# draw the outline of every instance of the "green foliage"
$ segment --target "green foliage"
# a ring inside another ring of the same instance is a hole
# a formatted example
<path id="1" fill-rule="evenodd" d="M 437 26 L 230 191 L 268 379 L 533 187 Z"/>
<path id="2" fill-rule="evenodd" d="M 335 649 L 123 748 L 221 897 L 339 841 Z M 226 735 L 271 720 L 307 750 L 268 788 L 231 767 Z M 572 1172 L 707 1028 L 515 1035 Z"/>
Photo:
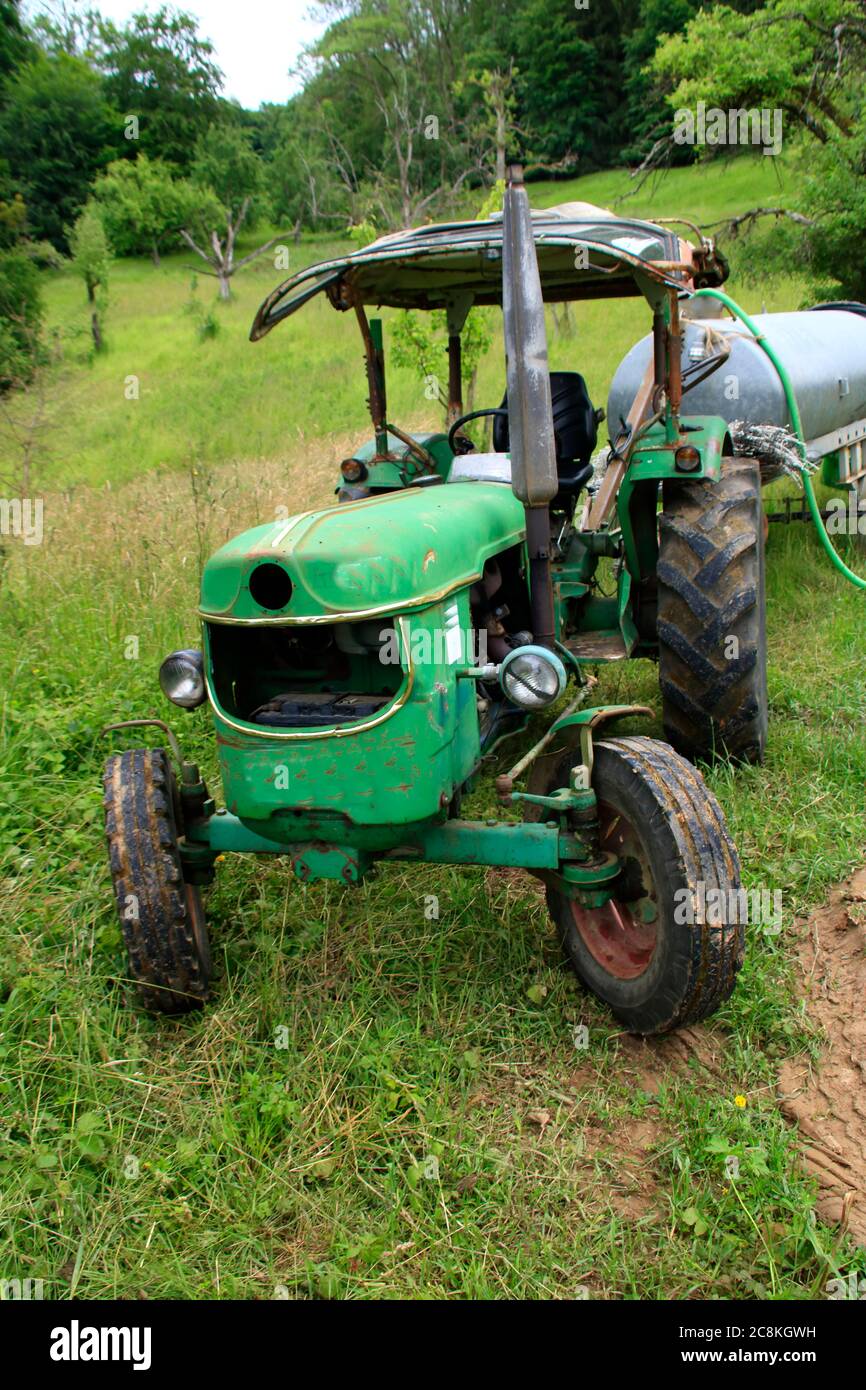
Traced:
<path id="1" fill-rule="evenodd" d="M 193 182 L 201 189 L 211 190 L 229 221 L 235 222 L 240 218 L 242 207 L 248 206 L 245 220 L 253 222 L 261 211 L 264 186 L 264 170 L 261 158 L 253 149 L 250 136 L 238 126 L 223 122 L 212 125 L 197 139 L 191 171 Z M 207 222 L 212 216 L 210 210 L 203 212 L 198 209 L 198 220 Z"/>
<path id="2" fill-rule="evenodd" d="M 92 203 L 88 203 L 77 218 L 68 236 L 73 269 L 83 279 L 87 292 L 88 301 L 92 304 L 96 301 L 97 291 L 101 290 L 104 296 L 107 287 L 111 257 L 111 250 L 99 209 Z"/>
<path id="3" fill-rule="evenodd" d="M 190 295 L 184 306 L 184 313 L 191 318 L 195 326 L 196 336 L 201 343 L 216 337 L 220 330 L 220 322 L 212 307 L 205 307 L 197 296 L 198 280 L 193 275 L 190 288 Z"/>
<path id="4" fill-rule="evenodd" d="M 427 313 L 408 310 L 398 312 L 394 321 L 391 339 L 391 352 L 395 365 L 411 369 L 424 382 L 427 399 L 438 399 L 443 406 L 448 404 L 448 335 L 447 314 L 443 309 Z M 471 410 L 480 363 L 492 345 L 494 333 L 494 315 L 490 309 L 476 308 L 469 311 L 461 336 L 463 378 L 466 385 L 466 408 Z"/>
<path id="5" fill-rule="evenodd" d="M 197 184 L 215 191 L 232 222 L 245 198 L 251 198 L 247 214 L 319 229 L 373 222 L 380 226 L 408 225 L 451 212 L 463 194 L 501 175 L 507 154 L 521 155 L 530 167 L 594 168 L 639 155 L 667 117 L 651 78 L 643 72 L 659 33 L 680 29 L 691 11 L 685 0 L 615 0 L 578 9 L 568 0 L 344 0 L 325 9 L 331 24 L 302 60 L 303 89 L 287 103 L 249 113 L 220 99 L 221 78 L 210 42 L 199 33 L 194 16 L 163 7 L 118 26 L 93 11 L 72 9 L 37 17 L 27 39 L 11 23 L 7 48 L 0 47 L 0 81 L 5 61 L 9 73 L 0 138 L 8 148 L 16 188 L 30 208 L 30 232 L 62 246 L 62 232 L 86 200 L 92 180 L 111 162 L 144 154 L 155 167 L 145 189 L 115 190 L 109 228 L 123 252 L 158 251 L 176 231 L 178 191 L 165 184 L 170 172 L 194 173 Z M 213 231 L 213 209 L 186 210 L 182 222 Z M 737 0 L 737 9 L 754 7 L 754 0 Z"/>
<path id="6" fill-rule="evenodd" d="M 866 263 L 860 249 L 866 241 L 866 112 L 856 124 L 850 137 L 834 132 L 824 147 L 814 153 L 805 186 L 804 208 L 818 220 L 808 237 L 812 270 L 817 280 L 816 295 L 823 298 L 851 298 L 866 303 Z"/>
<path id="7" fill-rule="evenodd" d="M 517 121 L 518 99 L 516 85 L 519 72 L 510 61 L 506 68 L 485 68 L 471 69 L 454 85 L 455 96 L 467 98 L 469 127 L 473 141 L 490 151 L 488 163 L 497 183 L 503 180 L 510 149 L 514 147 L 517 136 Z M 473 99 L 476 92 L 481 98 L 480 103 Z"/>
<path id="8" fill-rule="evenodd" d="M 663 96 L 657 89 L 652 76 L 646 69 L 655 52 L 660 37 L 680 32 L 695 12 L 691 0 L 641 0 L 637 24 L 624 38 L 625 66 L 625 85 L 630 119 L 625 158 L 636 158 L 670 127 L 670 114 Z M 690 152 L 682 157 L 690 158 Z"/>
<path id="9" fill-rule="evenodd" d="M 514 37 L 521 98 L 521 123 L 530 130 L 532 143 L 544 160 L 554 162 L 570 155 L 598 165 L 608 162 L 611 142 L 604 126 L 611 107 L 612 64 L 604 36 L 622 23 L 623 9 L 632 10 L 634 4 L 611 0 L 604 6 L 590 5 L 586 11 L 577 13 L 571 0 L 529 0 L 514 13 Z"/>
<path id="10" fill-rule="evenodd" d="M 26 205 L 20 193 L 15 192 L 8 198 L 0 198 L 0 248 L 5 248 L 11 246 L 24 234 L 27 223 Z"/>
<path id="11" fill-rule="evenodd" d="M 502 210 L 506 185 L 504 179 L 495 181 L 488 190 L 486 195 L 479 206 L 476 215 L 476 220 L 486 220 L 495 213 Z"/>
<path id="12" fill-rule="evenodd" d="M 845 104 L 839 105 L 831 87 L 845 75 L 851 56 L 837 66 L 835 46 L 827 38 L 836 24 L 858 20 L 862 7 L 854 0 L 769 0 L 758 13 L 741 14 L 724 5 L 703 9 L 690 21 L 686 29 L 661 43 L 649 68 L 667 90 L 670 108 L 695 108 L 699 100 L 726 110 L 745 108 L 779 108 L 785 112 L 788 133 L 799 125 L 825 138 L 831 128 L 846 124 Z M 825 81 L 816 82 L 816 72 L 826 69 Z"/>
<path id="13" fill-rule="evenodd" d="M 38 271 L 31 257 L 21 248 L 0 251 L 0 389 L 5 389 L 14 383 L 28 380 L 40 355 L 40 334 L 43 316 L 43 306 Z"/>
<path id="14" fill-rule="evenodd" d="M 150 254 L 156 262 L 161 249 L 172 240 L 176 241 L 179 230 L 197 217 L 213 201 L 189 180 L 175 177 L 170 167 L 160 159 L 151 160 L 143 152 L 134 160 L 113 161 L 94 185 L 94 197 L 99 205 L 106 230 L 115 253 L 120 255 Z"/>
<path id="15" fill-rule="evenodd" d="M 763 7 L 745 15 L 722 5 L 701 11 L 683 32 L 663 41 L 649 67 L 667 88 L 669 107 L 694 110 L 699 100 L 723 110 L 765 108 L 783 111 L 785 139 L 799 136 L 804 174 L 797 210 L 816 219 L 813 228 L 774 226 L 749 237 L 753 276 L 791 263 L 809 272 L 818 281 L 810 295 L 866 298 L 866 272 L 856 251 L 866 235 L 866 120 L 861 95 L 866 69 L 866 32 L 862 27 L 862 5 L 854 0 L 768 0 Z"/>
<path id="16" fill-rule="evenodd" d="M 107 105 L 100 79 L 85 62 L 64 53 L 52 58 L 41 55 L 19 68 L 7 83 L 0 118 L 0 143 L 11 174 L 26 203 L 30 229 L 35 237 L 48 239 L 59 248 L 65 247 L 65 228 L 72 223 L 88 195 L 89 187 L 96 173 L 105 164 L 121 138 L 120 118 Z"/>
<path id="17" fill-rule="evenodd" d="M 378 239 L 379 233 L 374 223 L 368 220 L 364 220 L 348 228 L 348 233 L 355 248 L 362 249 Z"/>
<path id="18" fill-rule="evenodd" d="M 252 116 L 247 125 L 254 147 L 265 163 L 264 174 L 268 197 L 274 217 L 279 223 L 303 223 L 316 230 L 335 222 L 353 222 L 360 214 L 352 195 L 352 166 L 350 158 L 344 151 L 340 165 L 340 143 L 328 134 L 331 111 L 328 101 L 313 111 L 304 101 L 294 100 L 286 107 L 267 105 Z"/>
<path id="19" fill-rule="evenodd" d="M 196 138 L 216 115 L 222 75 L 213 60 L 213 46 L 198 34 L 194 16 L 162 6 L 152 15 L 139 13 L 122 29 L 107 21 L 100 26 L 101 50 L 100 65 L 104 73 L 107 98 L 120 113 L 138 116 L 141 147 L 150 157 L 171 161 L 184 170 L 191 164 Z"/>
<path id="20" fill-rule="evenodd" d="M 23 63 L 30 54 L 31 47 L 22 23 L 19 0 L 0 0 L 0 82 L 12 71 Z"/>

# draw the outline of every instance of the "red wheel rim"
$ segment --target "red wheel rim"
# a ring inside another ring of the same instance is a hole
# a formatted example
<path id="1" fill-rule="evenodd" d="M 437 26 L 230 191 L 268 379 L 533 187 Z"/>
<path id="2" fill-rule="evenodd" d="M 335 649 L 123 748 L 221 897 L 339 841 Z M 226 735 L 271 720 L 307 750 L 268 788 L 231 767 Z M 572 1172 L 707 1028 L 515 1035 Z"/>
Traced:
<path id="1" fill-rule="evenodd" d="M 585 908 L 575 899 L 570 900 L 571 915 L 578 934 L 595 961 L 612 977 L 622 980 L 635 979 L 644 973 L 652 961 L 658 942 L 658 905 L 655 886 L 644 848 L 632 824 L 613 806 L 599 801 L 599 842 L 602 851 L 616 854 L 623 865 L 615 896 L 600 908 Z"/>

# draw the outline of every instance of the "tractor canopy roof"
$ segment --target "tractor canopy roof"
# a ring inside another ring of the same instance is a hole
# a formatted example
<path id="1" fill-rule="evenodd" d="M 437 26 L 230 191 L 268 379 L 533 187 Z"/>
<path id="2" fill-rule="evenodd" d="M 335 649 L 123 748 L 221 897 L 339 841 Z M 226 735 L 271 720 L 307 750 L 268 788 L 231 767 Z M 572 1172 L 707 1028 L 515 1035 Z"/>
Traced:
<path id="1" fill-rule="evenodd" d="M 250 335 L 253 342 L 324 290 L 335 309 L 346 310 L 357 304 L 427 310 L 452 308 L 461 320 L 471 305 L 501 305 L 503 225 L 501 212 L 486 220 L 436 224 L 389 234 L 357 252 L 312 266 L 290 277 L 269 295 L 258 310 Z M 584 202 L 572 202 L 531 213 L 544 299 L 553 301 L 640 294 L 635 274 L 682 290 L 691 288 L 697 248 L 656 224 L 624 218 Z"/>

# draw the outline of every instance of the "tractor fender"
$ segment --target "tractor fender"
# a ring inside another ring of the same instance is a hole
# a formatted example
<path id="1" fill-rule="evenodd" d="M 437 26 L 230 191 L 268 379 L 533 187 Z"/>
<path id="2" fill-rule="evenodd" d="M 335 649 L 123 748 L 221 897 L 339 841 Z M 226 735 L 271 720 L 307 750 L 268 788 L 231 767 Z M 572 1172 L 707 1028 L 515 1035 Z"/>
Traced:
<path id="1" fill-rule="evenodd" d="M 551 729 L 551 736 L 573 727 L 579 731 L 581 751 L 581 760 L 591 778 L 593 763 L 593 735 L 595 730 L 605 723 L 629 716 L 646 715 L 653 717 L 655 712 L 649 707 L 641 705 L 608 705 L 582 709 L 566 716 L 555 722 Z"/>
<path id="2" fill-rule="evenodd" d="M 605 723 L 618 719 L 642 714 L 654 717 L 655 712 L 648 706 L 623 704 L 585 708 L 563 716 L 552 725 L 547 750 L 541 753 L 532 765 L 527 782 L 527 790 L 534 794 L 544 794 L 557 765 L 562 757 L 562 748 L 554 748 L 556 734 L 565 733 L 573 739 L 578 736 L 581 746 L 581 762 L 588 767 L 588 774 L 591 778 L 593 762 L 593 733 Z M 527 805 L 524 813 L 527 820 L 542 819 L 541 814 L 537 807 Z"/>
<path id="3" fill-rule="evenodd" d="M 568 726 L 589 727 L 591 731 L 606 721 L 642 714 L 653 717 L 655 712 L 649 707 L 642 705 L 606 705 L 608 706 L 588 707 L 564 716 L 557 720 L 552 726 L 550 731 L 553 735 Z"/>

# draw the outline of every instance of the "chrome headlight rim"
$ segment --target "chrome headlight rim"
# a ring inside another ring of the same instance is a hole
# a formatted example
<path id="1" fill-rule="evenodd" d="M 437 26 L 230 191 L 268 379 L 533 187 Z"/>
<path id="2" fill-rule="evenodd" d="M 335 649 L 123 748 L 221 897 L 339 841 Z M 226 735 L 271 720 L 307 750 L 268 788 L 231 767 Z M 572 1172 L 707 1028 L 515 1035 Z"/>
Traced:
<path id="1" fill-rule="evenodd" d="M 504 694 L 514 705 L 531 712 L 546 709 L 560 697 L 566 689 L 568 678 L 564 664 L 558 655 L 548 648 L 533 644 L 528 644 L 512 649 L 500 664 L 499 682 Z M 526 677 L 521 677 L 515 666 L 527 658 L 531 658 L 542 668 L 546 667 L 547 679 L 543 685 L 537 682 L 542 672 L 536 671 L 536 684 L 532 685 Z M 518 689 L 518 682 L 524 688 Z"/>
<path id="2" fill-rule="evenodd" d="M 204 673 L 204 660 L 202 651 L 198 649 L 179 649 L 168 654 L 163 660 L 159 669 L 159 682 L 163 693 L 170 702 L 181 708 L 192 710 L 201 706 L 208 699 Z"/>

